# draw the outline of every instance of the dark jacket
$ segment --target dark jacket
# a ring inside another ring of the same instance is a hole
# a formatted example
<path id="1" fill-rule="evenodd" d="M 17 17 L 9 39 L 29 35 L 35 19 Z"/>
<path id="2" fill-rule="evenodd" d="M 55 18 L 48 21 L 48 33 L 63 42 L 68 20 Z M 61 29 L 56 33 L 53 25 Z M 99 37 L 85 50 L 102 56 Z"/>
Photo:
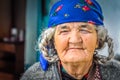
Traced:
<path id="1" fill-rule="evenodd" d="M 49 67 L 47 71 L 43 71 L 40 66 L 40 63 L 38 62 L 36 63 L 27 70 L 23 75 L 20 80 L 62 80 L 60 76 L 60 72 L 59 74 L 57 63 L 51 64 L 50 63 Z M 100 73 L 102 80 L 120 80 L 120 63 L 117 61 L 113 60 L 111 61 L 110 61 L 105 64 L 99 64 Z"/>

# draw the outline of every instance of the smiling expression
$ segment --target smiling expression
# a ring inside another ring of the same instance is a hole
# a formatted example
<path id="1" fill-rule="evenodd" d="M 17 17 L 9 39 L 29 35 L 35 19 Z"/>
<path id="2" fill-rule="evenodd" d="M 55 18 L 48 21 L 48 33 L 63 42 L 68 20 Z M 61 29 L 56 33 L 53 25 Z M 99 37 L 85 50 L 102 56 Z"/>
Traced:
<path id="1" fill-rule="evenodd" d="M 93 60 L 93 56 L 95 48 L 97 48 L 98 44 L 97 43 L 97 35 L 95 27 L 97 26 L 94 25 L 89 23 L 79 22 L 73 22 L 69 23 L 64 23 L 56 26 L 56 30 L 54 36 L 54 42 L 55 48 L 57 51 L 57 53 L 61 61 L 65 63 L 75 63 L 84 62 L 91 61 Z"/>

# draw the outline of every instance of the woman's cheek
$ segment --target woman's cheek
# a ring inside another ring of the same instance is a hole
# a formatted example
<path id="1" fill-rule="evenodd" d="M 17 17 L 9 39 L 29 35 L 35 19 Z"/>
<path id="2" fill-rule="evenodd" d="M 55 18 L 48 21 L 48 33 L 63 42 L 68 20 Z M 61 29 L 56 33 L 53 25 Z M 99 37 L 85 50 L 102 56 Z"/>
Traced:
<path id="1" fill-rule="evenodd" d="M 89 52 L 90 50 L 90 53 L 94 52 L 95 49 L 97 44 L 97 39 L 94 37 L 89 37 L 89 40 L 88 38 L 84 38 L 83 42 L 84 41 L 83 43 L 85 47 L 86 47 Z"/>
<path id="2" fill-rule="evenodd" d="M 55 47 L 58 53 L 62 54 L 64 51 L 68 46 L 68 42 L 67 37 L 62 36 L 58 36 L 57 38 L 56 36 L 55 43 Z"/>

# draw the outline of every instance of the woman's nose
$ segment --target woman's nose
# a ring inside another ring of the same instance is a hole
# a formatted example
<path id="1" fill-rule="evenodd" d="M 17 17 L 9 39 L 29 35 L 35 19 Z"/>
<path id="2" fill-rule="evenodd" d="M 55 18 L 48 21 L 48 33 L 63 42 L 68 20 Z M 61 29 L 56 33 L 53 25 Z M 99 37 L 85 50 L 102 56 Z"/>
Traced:
<path id="1" fill-rule="evenodd" d="M 69 42 L 73 43 L 77 43 L 82 42 L 82 38 L 79 32 L 75 31 L 71 32 L 69 40 Z"/>

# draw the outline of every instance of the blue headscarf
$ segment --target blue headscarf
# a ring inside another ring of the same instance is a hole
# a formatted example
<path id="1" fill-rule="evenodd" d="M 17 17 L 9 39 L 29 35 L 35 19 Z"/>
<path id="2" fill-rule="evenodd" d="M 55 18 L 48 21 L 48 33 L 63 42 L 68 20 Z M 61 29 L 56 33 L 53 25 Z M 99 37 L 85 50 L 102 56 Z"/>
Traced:
<path id="1" fill-rule="evenodd" d="M 102 12 L 100 5 L 95 1 L 97 0 L 61 0 L 57 2 L 56 2 L 51 9 L 49 16 L 49 18 L 48 27 L 52 27 L 57 25 L 60 24 L 70 22 L 87 22 L 97 25 L 104 25 L 103 21 L 103 17 Z"/>

